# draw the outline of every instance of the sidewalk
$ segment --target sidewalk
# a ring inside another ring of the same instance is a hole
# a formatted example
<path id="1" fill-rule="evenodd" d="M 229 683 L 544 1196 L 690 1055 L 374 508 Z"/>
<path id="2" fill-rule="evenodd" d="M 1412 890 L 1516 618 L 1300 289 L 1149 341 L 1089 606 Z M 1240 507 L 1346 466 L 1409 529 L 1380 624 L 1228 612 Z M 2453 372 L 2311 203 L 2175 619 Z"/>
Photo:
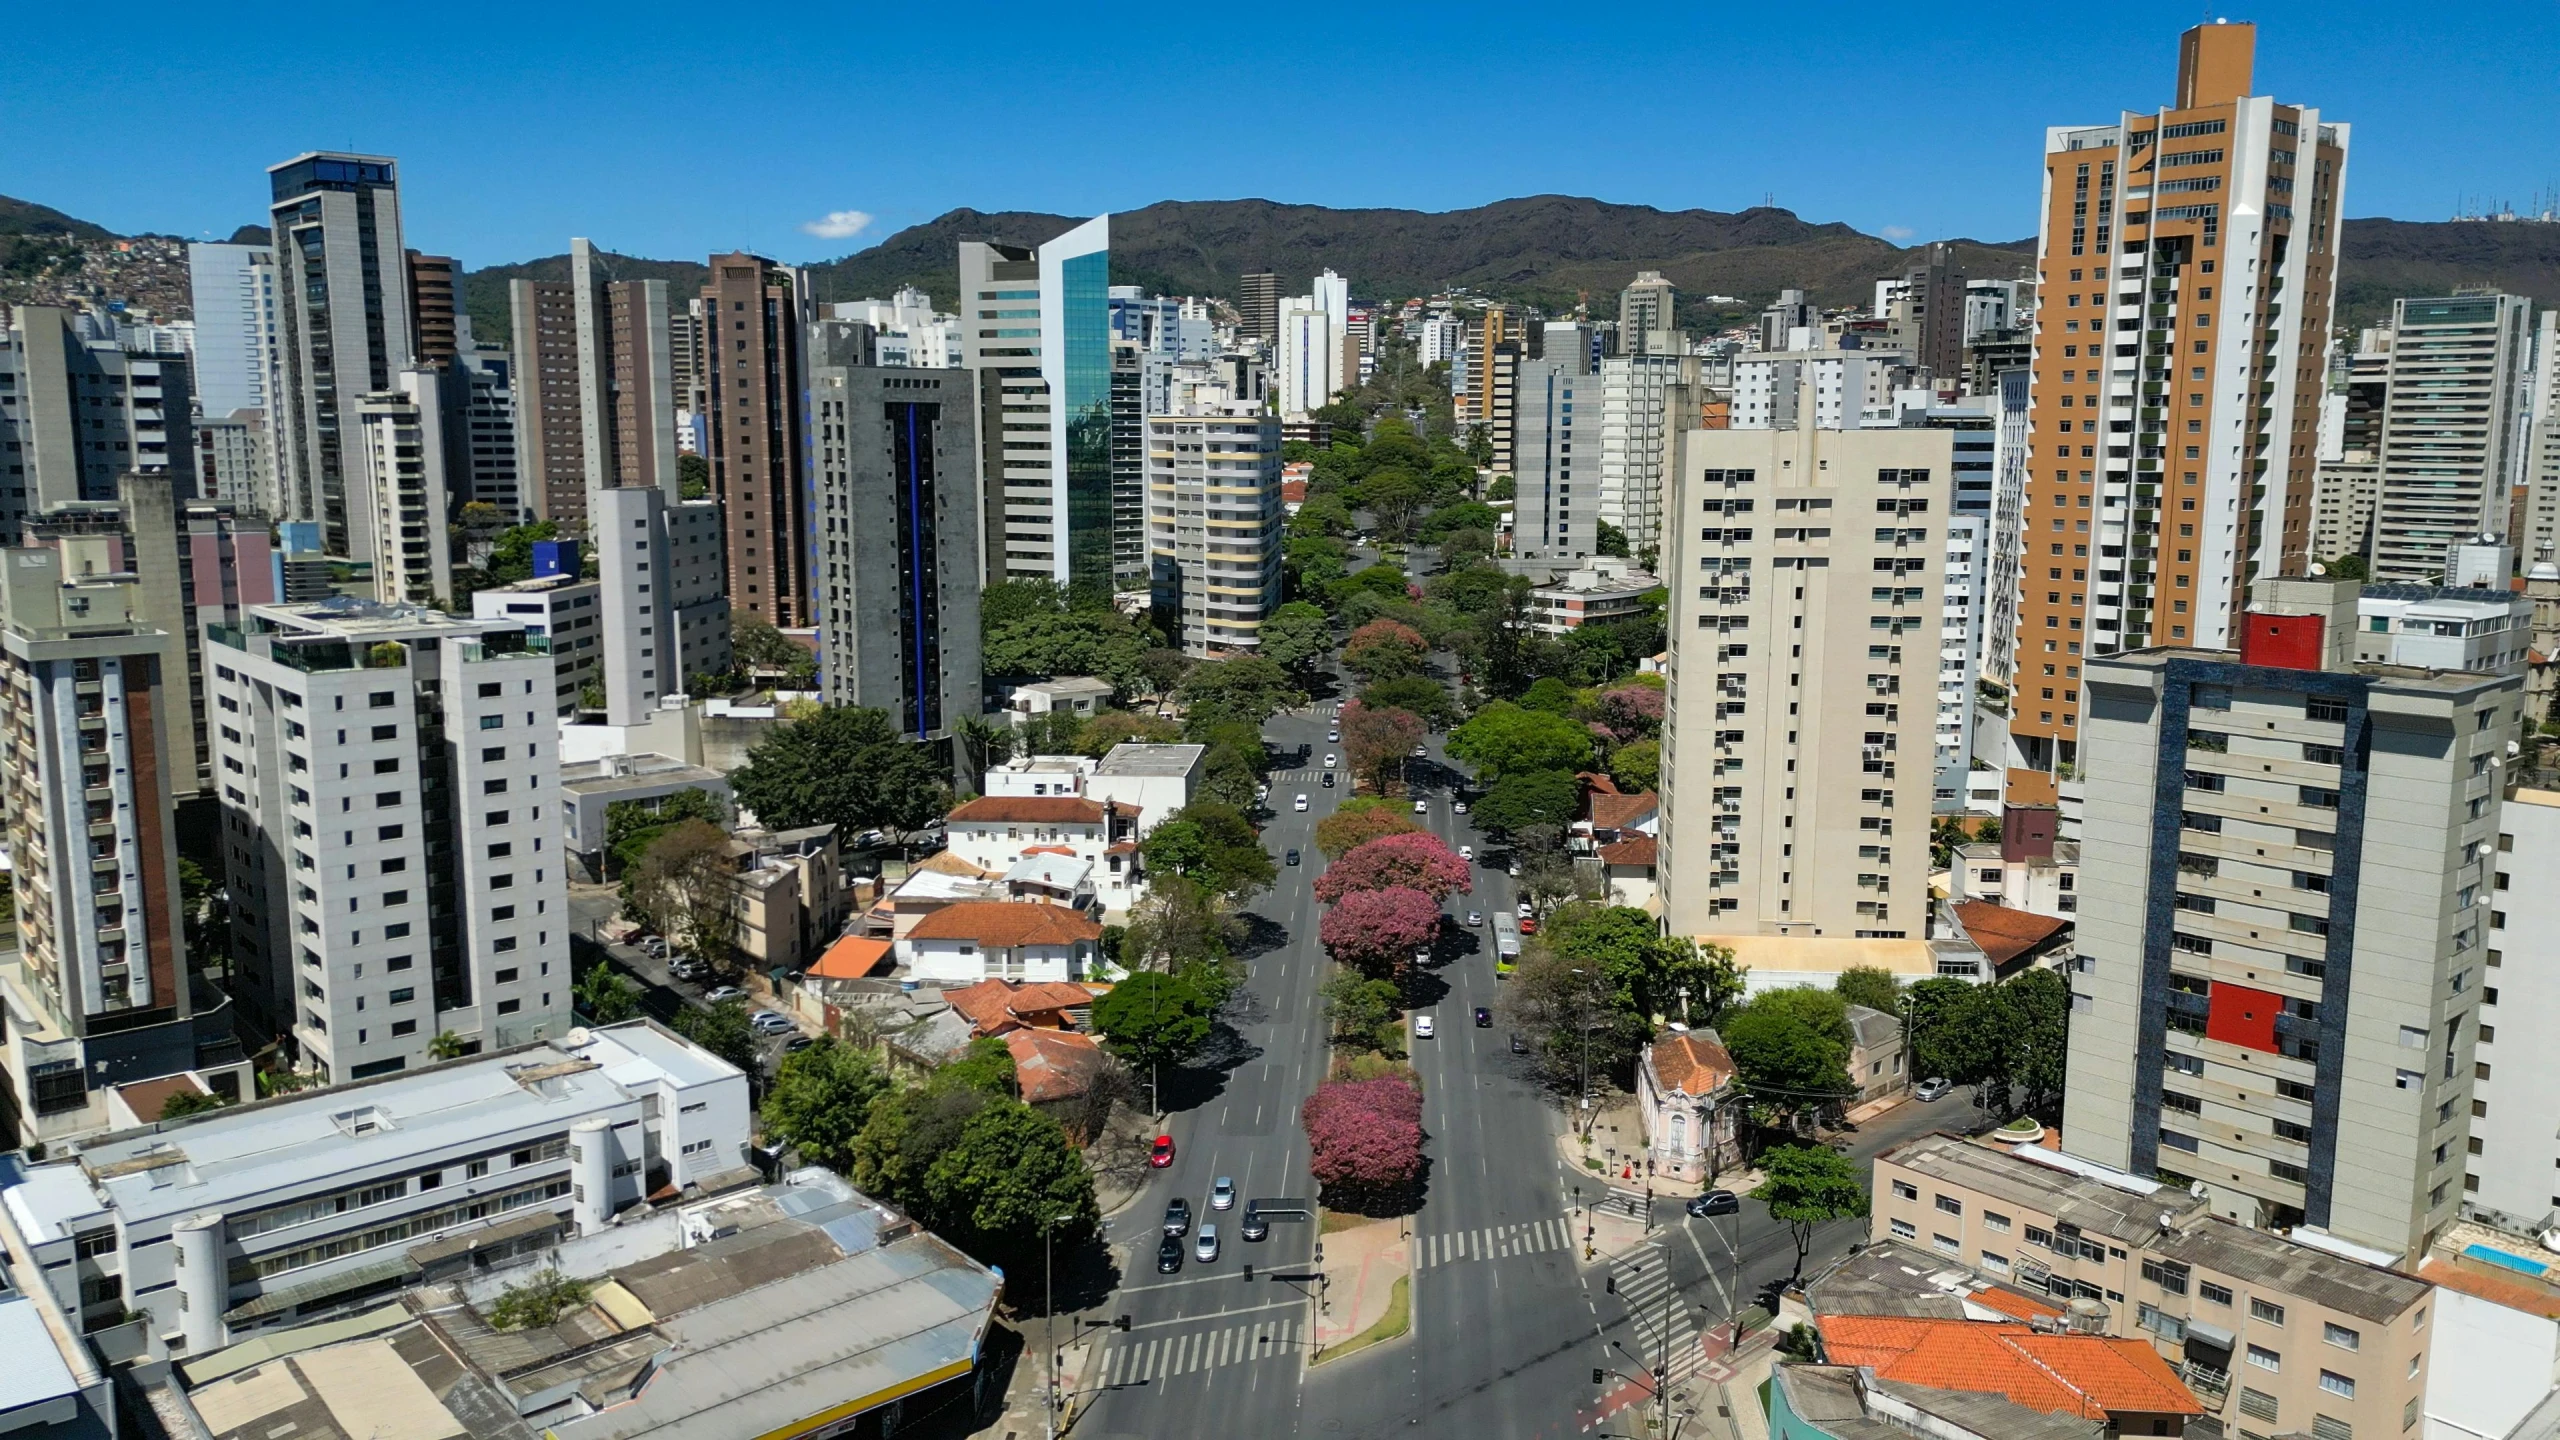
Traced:
<path id="1" fill-rule="evenodd" d="M 1411 1222 L 1409 1218 L 1367 1221 L 1322 1234 L 1318 1311 L 1311 1326 L 1312 1365 L 1395 1338 L 1411 1329 Z M 1337 1223 L 1353 1218 L 1322 1212 L 1326 1222 Z"/>
<path id="2" fill-rule="evenodd" d="M 1566 1200 L 1585 1264 L 1612 1258 L 1643 1242 L 1652 1229 L 1677 1217 L 1681 1203 L 1710 1189 L 1727 1189 L 1743 1195 L 1760 1184 L 1764 1176 L 1755 1169 L 1727 1170 L 1706 1183 L 1646 1175 L 1640 1140 L 1628 1141 L 1638 1133 L 1634 1102 L 1623 1098 L 1602 1108 L 1592 1121 L 1590 1149 L 1584 1150 L 1581 1129 L 1570 1121 L 1555 1140 L 1565 1177 Z M 1650 1229 L 1645 1221 L 1649 1210 L 1656 1224 Z"/>

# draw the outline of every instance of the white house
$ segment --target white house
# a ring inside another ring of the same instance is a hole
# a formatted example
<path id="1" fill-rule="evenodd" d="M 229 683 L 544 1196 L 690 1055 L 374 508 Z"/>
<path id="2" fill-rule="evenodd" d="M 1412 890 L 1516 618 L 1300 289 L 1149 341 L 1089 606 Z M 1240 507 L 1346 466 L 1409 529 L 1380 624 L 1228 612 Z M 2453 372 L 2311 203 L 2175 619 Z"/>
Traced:
<path id="1" fill-rule="evenodd" d="M 993 979 L 1020 982 L 1083 981 L 1098 976 L 1101 927 L 1087 916 L 1065 906 L 1005 901 L 960 901 L 924 916 L 896 942 L 899 962 L 914 981 L 951 987 Z"/>
<path id="2" fill-rule="evenodd" d="M 1739 1107 L 1730 1092 L 1737 1070 L 1714 1031 L 1672 1029 L 1644 1047 L 1637 1069 L 1638 1110 L 1645 1137 L 1650 1174 L 1693 1182 L 1709 1180 L 1724 1167 L 1739 1163 Z"/>
<path id="3" fill-rule="evenodd" d="M 1077 795 L 1052 793 L 1044 796 L 988 795 L 958 806 L 949 813 L 946 845 L 951 854 L 982 870 L 1002 875 L 1030 853 L 1059 854 L 1093 863 L 1093 890 L 1107 912 L 1125 912 L 1143 890 L 1143 876 L 1137 852 L 1141 815 L 1134 807 Z"/>

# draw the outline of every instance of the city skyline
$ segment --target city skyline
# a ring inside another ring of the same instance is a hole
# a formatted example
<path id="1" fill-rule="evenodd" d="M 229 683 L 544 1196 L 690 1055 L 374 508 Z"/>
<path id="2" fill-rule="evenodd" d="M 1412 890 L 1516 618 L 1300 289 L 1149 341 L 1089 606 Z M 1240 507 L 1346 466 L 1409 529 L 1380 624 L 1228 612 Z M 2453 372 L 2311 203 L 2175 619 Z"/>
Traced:
<path id="1" fill-rule="evenodd" d="M 717 43 L 698 53 L 547 19 L 523 21 L 489 46 L 382 45 L 359 24 L 313 31 L 290 89 L 260 88 L 273 70 L 251 31 L 175 13 L 155 54 L 111 87 L 37 81 L 0 96 L 0 122 L 31 138 L 0 190 L 118 230 L 219 239 L 261 218 L 263 167 L 309 149 L 344 148 L 401 157 L 420 247 L 477 268 L 560 253 L 560 235 L 588 233 L 616 252 L 674 259 L 742 248 L 792 263 L 840 257 L 957 207 L 1093 215 L 1178 198 L 1254 198 L 1346 208 L 1386 205 L 1441 211 L 1545 192 L 1674 209 L 1741 210 L 1768 200 L 1813 221 L 1840 221 L 1899 243 L 1964 236 L 2002 242 L 2034 233 L 2034 172 L 2046 124 L 2110 122 L 2114 105 L 2158 105 L 2167 95 L 2099 87 L 2073 66 L 2018 67 L 1999 82 L 2002 26 L 2088 56 L 2103 72 L 2150 77 L 2169 68 L 2163 34 L 2197 17 L 2180 7 L 2144 6 L 2057 38 L 2025 10 L 1986 12 L 1972 27 L 1914 36 L 1873 5 L 1834 5 L 1817 55 L 1779 21 L 1630 13 L 1618 25 L 1647 34 L 1663 84 L 1620 96 L 1610 145 L 1581 146 L 1570 128 L 1515 127 L 1510 145 L 1485 148 L 1465 107 L 1430 105 L 1420 72 L 1520 65 L 1548 92 L 1615 83 L 1582 33 L 1526 13 L 1464 31 L 1422 15 L 1357 18 L 1370 62 L 1318 22 L 1261 37 L 1213 25 L 1166 37 L 1161 57 L 1214 86 L 1242 83 L 1255 63 L 1301 73 L 1312 94 L 1277 144 L 1237 147 L 1227 135 L 1159 135 L 1144 170 L 1113 163 L 1126 134 L 1104 95 L 1074 78 L 1108 62 L 1107 33 L 1026 19 L 980 58 L 1020 81 L 976 98 L 955 125 L 938 106 L 889 106 L 771 83 L 770 56 Z M 2533 122 L 2560 94 L 2528 61 L 2560 45 L 2560 16 L 2520 4 L 2473 6 L 2412 36 L 2382 7 L 2283 5 L 2251 12 L 2268 44 L 2262 91 L 2288 102 L 2312 95 L 2365 130 L 2347 214 L 2436 220 L 2471 202 L 2530 204 L 2560 176 L 2560 143 Z M 1701 119 L 1695 92 L 1677 78 L 1793 50 L 1810 66 L 1862 78 L 1773 133 Z M 741 158 L 682 119 L 702 109 L 656 103 L 679 82 L 736 118 L 817 134 L 836 108 L 885 141 L 844 156 L 802 146 Z M 72 139 L 127 126 L 120 98 L 140 85 L 178 109 L 239 122 L 154 128 L 140 164 L 98 167 Z M 80 74 L 90 47 L 77 22 L 41 16 L 23 39 L 21 75 Z M 812 55 L 868 43 L 853 16 L 810 35 Z M 1005 139 L 1029 123 L 1053 139 L 1034 155 Z M 1899 154 L 1875 148 L 1885 133 L 1934 137 Z"/>

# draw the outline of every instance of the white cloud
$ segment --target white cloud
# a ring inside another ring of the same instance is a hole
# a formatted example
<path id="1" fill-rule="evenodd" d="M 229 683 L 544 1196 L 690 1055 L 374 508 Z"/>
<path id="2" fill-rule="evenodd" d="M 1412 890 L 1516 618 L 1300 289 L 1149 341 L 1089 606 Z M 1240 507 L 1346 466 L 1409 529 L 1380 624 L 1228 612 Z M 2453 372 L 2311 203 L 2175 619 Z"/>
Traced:
<path id="1" fill-rule="evenodd" d="M 1905 241 L 1913 237 L 1916 232 L 1912 228 L 1904 226 L 1885 226 L 1880 233 L 1883 238 L 1897 242 Z"/>
<path id="2" fill-rule="evenodd" d="M 871 214 L 857 210 L 840 210 L 830 212 L 820 219 L 802 224 L 801 229 L 806 233 L 819 238 L 837 240 L 850 238 L 867 229 L 875 219 Z"/>

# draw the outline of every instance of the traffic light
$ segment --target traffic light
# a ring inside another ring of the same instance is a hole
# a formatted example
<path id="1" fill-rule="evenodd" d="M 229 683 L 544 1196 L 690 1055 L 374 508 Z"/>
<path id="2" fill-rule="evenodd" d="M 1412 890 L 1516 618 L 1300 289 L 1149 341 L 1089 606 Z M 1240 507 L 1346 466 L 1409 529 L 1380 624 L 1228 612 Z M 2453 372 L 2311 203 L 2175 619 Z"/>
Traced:
<path id="1" fill-rule="evenodd" d="M 1251 1282 L 1254 1278 L 1254 1267 L 1250 1262 L 1243 1266 L 1243 1273 L 1242 1277 L 1244 1281 Z"/>
<path id="2" fill-rule="evenodd" d="M 1132 1327 L 1132 1318 L 1124 1313 L 1111 1322 L 1113 1328 L 1123 1332 L 1129 1332 Z"/>
<path id="3" fill-rule="evenodd" d="M 1617 1294 L 1617 1284 L 1615 1276 L 1612 1275 L 1606 1278 L 1606 1293 L 1613 1295 Z"/>
<path id="4" fill-rule="evenodd" d="M 1594 1367 L 1591 1372 L 1593 1385 L 1597 1386 L 1605 1384 L 1605 1370 L 1600 1367 Z"/>

